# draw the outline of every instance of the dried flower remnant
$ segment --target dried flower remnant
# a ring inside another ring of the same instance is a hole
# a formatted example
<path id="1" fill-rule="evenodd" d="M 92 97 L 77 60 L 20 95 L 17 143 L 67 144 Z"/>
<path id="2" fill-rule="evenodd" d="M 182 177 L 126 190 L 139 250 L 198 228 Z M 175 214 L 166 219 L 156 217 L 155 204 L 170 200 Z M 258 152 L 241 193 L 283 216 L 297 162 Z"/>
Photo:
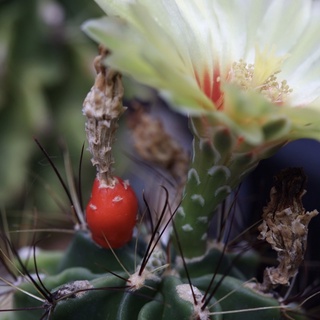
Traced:
<path id="1" fill-rule="evenodd" d="M 189 156 L 181 146 L 177 142 L 174 138 L 167 133 L 161 121 L 152 117 L 151 115 L 144 111 L 142 107 L 137 104 L 135 106 L 135 111 L 129 123 L 133 136 L 135 149 L 142 159 L 152 164 L 157 165 L 169 172 L 178 184 L 178 186 L 183 186 L 186 180 L 189 163 Z"/>
<path id="2" fill-rule="evenodd" d="M 120 73 L 103 65 L 103 61 L 108 53 L 106 49 L 100 46 L 100 54 L 95 60 L 94 64 L 97 74 L 94 85 L 91 89 L 86 98 L 83 105 L 83 113 L 86 117 L 86 132 L 89 145 L 88 149 L 92 155 L 92 162 L 97 168 L 99 181 L 107 186 L 115 186 L 116 180 L 112 174 L 112 165 L 114 161 L 111 152 L 114 139 L 114 134 L 118 127 L 118 118 L 122 115 L 126 108 L 122 106 L 123 88 Z"/>
<path id="3" fill-rule="evenodd" d="M 258 228 L 260 232 L 258 239 L 267 241 L 277 253 L 279 264 L 277 267 L 270 267 L 265 269 L 263 283 L 257 287 L 260 291 L 267 292 L 271 289 L 279 285 L 289 285 L 290 279 L 296 275 L 300 266 L 303 261 L 307 245 L 308 225 L 311 219 L 318 214 L 317 210 L 306 212 L 301 202 L 302 196 L 306 193 L 305 188 L 306 176 L 301 168 L 289 168 L 280 172 L 275 178 L 275 184 L 270 193 L 270 201 L 263 211 L 262 217 L 263 221 Z"/>

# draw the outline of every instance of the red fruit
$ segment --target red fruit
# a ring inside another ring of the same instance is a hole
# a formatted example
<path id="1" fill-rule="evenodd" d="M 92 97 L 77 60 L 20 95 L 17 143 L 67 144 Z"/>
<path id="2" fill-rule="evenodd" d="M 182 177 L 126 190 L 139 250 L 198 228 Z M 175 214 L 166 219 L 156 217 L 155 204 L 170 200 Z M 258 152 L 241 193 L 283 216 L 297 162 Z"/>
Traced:
<path id="1" fill-rule="evenodd" d="M 114 187 L 101 187 L 100 181 L 96 178 L 94 182 L 91 197 L 86 209 L 86 217 L 89 228 L 92 234 L 92 239 L 101 246 L 107 248 L 119 248 L 131 240 L 134 227 L 136 223 L 136 219 L 138 208 L 138 202 L 135 194 L 132 188 L 120 178 L 116 178 L 117 181 Z"/>

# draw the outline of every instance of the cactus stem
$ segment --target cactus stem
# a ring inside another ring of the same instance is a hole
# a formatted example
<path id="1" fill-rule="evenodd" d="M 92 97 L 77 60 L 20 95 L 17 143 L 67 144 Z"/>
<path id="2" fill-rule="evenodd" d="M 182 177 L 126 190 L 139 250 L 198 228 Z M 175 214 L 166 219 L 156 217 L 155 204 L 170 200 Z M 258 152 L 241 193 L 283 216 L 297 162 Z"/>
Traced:
<path id="1" fill-rule="evenodd" d="M 256 147 L 251 145 L 249 149 L 240 138 L 226 126 L 221 125 L 218 121 L 212 120 L 214 122 L 208 127 L 206 120 L 200 117 L 192 117 L 190 123 L 191 130 L 194 134 L 192 163 L 187 176 L 187 181 L 184 190 L 180 208 L 175 220 L 180 239 L 185 248 L 185 257 L 190 258 L 198 256 L 203 256 L 207 250 L 207 238 L 205 235 L 209 229 L 211 221 L 218 207 L 231 193 L 233 189 L 237 187 L 247 174 L 254 169 L 259 162 L 270 150 L 268 143 Z M 282 145 L 282 143 L 275 142 L 273 147 L 274 151 Z M 205 222 L 204 216 L 207 216 L 207 221 Z"/>

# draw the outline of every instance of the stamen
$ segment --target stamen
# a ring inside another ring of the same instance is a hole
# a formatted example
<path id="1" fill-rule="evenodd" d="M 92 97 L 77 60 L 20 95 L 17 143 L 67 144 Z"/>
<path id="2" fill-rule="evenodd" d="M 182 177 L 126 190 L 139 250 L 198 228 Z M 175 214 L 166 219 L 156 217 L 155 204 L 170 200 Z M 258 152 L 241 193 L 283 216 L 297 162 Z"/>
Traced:
<path id="1" fill-rule="evenodd" d="M 257 50 L 257 56 L 255 60 L 256 64 L 248 64 L 241 59 L 239 62 L 234 62 L 228 76 L 229 81 L 238 85 L 242 89 L 246 91 L 250 89 L 256 90 L 265 96 L 269 100 L 274 103 L 279 104 L 283 103 L 292 90 L 288 85 L 286 80 L 279 82 L 276 75 L 282 71 L 279 69 L 280 63 L 284 62 L 284 57 L 280 58 L 276 58 L 273 53 L 269 55 L 270 60 L 266 65 L 262 65 L 262 61 L 267 61 L 267 57 L 262 57 L 263 53 L 268 54 L 266 51 L 262 53 Z"/>
<path id="2" fill-rule="evenodd" d="M 215 105 L 217 110 L 223 109 L 224 98 L 224 94 L 220 87 L 222 82 L 237 84 L 243 91 L 252 90 L 256 91 L 262 94 L 271 102 L 279 105 L 285 102 L 287 98 L 293 90 L 289 86 L 286 80 L 280 81 L 277 79 L 277 75 L 281 72 L 281 67 L 284 61 L 287 59 L 288 55 L 280 56 L 276 56 L 274 47 L 262 49 L 261 51 L 257 46 L 255 52 L 255 58 L 254 63 L 248 63 L 241 59 L 237 62 L 234 62 L 228 72 L 225 76 L 221 76 L 218 67 L 214 70 L 213 74 L 205 73 L 201 76 L 195 72 L 195 76 L 199 86 L 205 94 Z"/>

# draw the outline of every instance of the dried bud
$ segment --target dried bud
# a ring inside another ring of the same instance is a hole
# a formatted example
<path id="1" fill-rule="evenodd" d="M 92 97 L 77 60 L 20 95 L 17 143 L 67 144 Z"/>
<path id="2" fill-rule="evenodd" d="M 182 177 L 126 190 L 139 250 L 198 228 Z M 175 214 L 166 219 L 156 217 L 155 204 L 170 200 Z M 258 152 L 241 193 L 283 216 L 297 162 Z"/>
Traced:
<path id="1" fill-rule="evenodd" d="M 103 61 L 105 57 L 108 53 L 106 49 L 100 46 L 100 55 L 96 58 L 94 63 L 97 74 L 94 85 L 85 99 L 83 106 L 83 113 L 86 117 L 86 122 L 85 126 L 87 138 L 89 144 L 88 148 L 92 155 L 91 161 L 97 168 L 97 176 L 101 183 L 112 187 L 115 183 L 112 173 L 112 165 L 114 161 L 111 153 L 115 132 L 118 127 L 118 119 L 126 109 L 122 106 L 123 89 L 121 75 L 117 72 L 104 66 Z"/>
<path id="2" fill-rule="evenodd" d="M 161 121 L 153 118 L 147 113 L 136 103 L 134 113 L 129 124 L 133 135 L 135 149 L 142 159 L 152 164 L 157 165 L 167 171 L 173 177 L 180 187 L 183 187 L 186 179 L 189 162 L 189 156 L 185 151 L 166 131 Z"/>

